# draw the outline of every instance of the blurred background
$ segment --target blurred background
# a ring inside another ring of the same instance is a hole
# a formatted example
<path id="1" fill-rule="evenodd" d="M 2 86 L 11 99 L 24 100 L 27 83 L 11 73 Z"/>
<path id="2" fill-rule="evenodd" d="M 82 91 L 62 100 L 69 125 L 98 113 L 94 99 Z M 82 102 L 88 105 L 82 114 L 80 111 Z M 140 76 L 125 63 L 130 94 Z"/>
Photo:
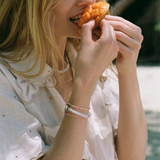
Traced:
<path id="1" fill-rule="evenodd" d="M 120 16 L 124 18 L 141 27 L 144 38 L 140 52 L 138 60 L 138 65 L 137 70 L 139 82 L 142 101 L 145 112 L 148 130 L 148 141 L 146 155 L 146 160 L 160 160 L 160 0 L 107 0 L 111 5 L 111 14 Z M 118 92 L 118 84 L 114 80 L 110 82 Z"/>

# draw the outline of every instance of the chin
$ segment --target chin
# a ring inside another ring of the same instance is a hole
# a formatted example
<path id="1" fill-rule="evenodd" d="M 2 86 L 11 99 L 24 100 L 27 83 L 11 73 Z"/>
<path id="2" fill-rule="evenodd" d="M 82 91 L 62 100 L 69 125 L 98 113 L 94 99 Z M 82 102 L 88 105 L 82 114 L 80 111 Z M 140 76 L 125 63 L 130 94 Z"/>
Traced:
<path id="1" fill-rule="evenodd" d="M 81 35 L 78 34 L 78 31 L 77 34 L 70 36 L 72 35 L 68 36 L 68 38 L 72 38 L 81 39 Z"/>

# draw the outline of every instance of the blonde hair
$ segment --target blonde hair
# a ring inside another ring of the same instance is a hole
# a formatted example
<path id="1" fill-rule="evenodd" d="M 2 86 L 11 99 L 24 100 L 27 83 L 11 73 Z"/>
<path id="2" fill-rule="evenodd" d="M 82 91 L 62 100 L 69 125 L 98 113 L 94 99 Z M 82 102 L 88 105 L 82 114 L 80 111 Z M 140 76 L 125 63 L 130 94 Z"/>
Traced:
<path id="1" fill-rule="evenodd" d="M 0 5 L 0 29 L 1 33 L 0 40 L 0 53 L 1 51 L 0 57 L 13 62 L 23 61 L 31 52 L 34 48 L 36 56 L 35 59 L 35 63 L 31 69 L 23 72 L 17 71 L 7 65 L 1 60 L 0 62 L 4 64 L 8 68 L 12 71 L 24 77 L 28 78 L 32 78 L 38 76 L 44 70 L 45 64 L 51 61 L 53 62 L 53 66 L 56 71 L 58 70 L 58 66 L 57 62 L 64 61 L 59 51 L 53 32 L 53 27 L 51 30 L 51 24 L 50 18 L 49 11 L 57 7 L 60 1 L 58 0 L 50 1 L 52 0 L 42 0 L 44 1 L 36 0 L 1 0 Z M 39 72 L 35 75 L 30 76 L 23 74 L 30 71 L 34 68 L 38 61 L 38 58 L 40 61 L 40 68 Z M 3 54 L 9 52 L 12 51 L 10 54 Z"/>
<path id="2" fill-rule="evenodd" d="M 5 59 L 16 63 L 16 62 L 25 60 L 31 53 L 34 47 L 35 53 L 35 64 L 27 71 L 19 71 L 15 70 L 6 64 L 0 59 L 0 63 L 2 63 L 8 68 L 15 73 L 26 78 L 33 78 L 37 76 L 43 72 L 46 63 L 52 62 L 54 68 L 56 73 L 57 73 L 59 78 L 58 69 L 58 63 L 64 64 L 64 59 L 61 55 L 54 36 L 54 29 L 50 27 L 55 25 L 51 25 L 51 22 L 54 23 L 54 21 L 51 21 L 49 11 L 54 9 L 60 4 L 60 0 L 20 0 L 0 0 L 0 30 L 1 34 L 0 39 L 0 58 L 5 58 Z M 25 74 L 30 71 L 34 68 L 38 61 L 40 59 L 40 67 L 39 72 L 35 75 L 30 76 Z M 80 39 L 67 38 L 73 45 L 78 52 L 80 43 Z M 99 1 L 106 1 L 104 0 L 96 0 Z"/>

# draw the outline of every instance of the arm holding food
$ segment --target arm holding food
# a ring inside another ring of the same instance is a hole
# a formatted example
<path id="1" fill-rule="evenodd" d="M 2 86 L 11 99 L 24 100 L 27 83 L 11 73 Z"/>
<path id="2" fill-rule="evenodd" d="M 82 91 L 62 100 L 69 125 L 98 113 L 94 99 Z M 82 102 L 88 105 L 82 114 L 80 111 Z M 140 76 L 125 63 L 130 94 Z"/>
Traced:
<path id="1" fill-rule="evenodd" d="M 73 84 L 72 95 L 71 93 L 70 103 L 84 108 L 89 108 L 90 99 L 99 78 L 107 66 L 117 57 L 118 47 L 115 36 L 113 27 L 111 27 L 104 19 L 100 25 L 102 32 L 101 38 L 95 43 L 92 39 L 92 30 L 94 26 L 94 21 L 91 21 L 83 25 L 82 30 L 82 34 L 81 45 L 80 50 L 77 57 L 75 67 L 75 76 Z M 62 122 L 61 126 L 55 138 L 55 139 L 46 155 L 43 158 L 43 160 L 62 160 L 66 159 L 75 160 L 81 160 L 83 155 L 85 138 L 86 138 L 86 133 L 87 119 L 81 119 L 75 118 L 65 115 Z M 87 115 L 87 110 L 83 112 Z"/>
<path id="2" fill-rule="evenodd" d="M 119 45 L 119 52 L 118 56 L 116 60 L 116 66 L 118 71 L 119 83 L 120 108 L 118 130 L 116 142 L 116 147 L 118 155 L 119 160 L 123 160 L 127 159 L 134 160 L 145 160 L 145 155 L 147 140 L 147 130 L 145 116 L 141 101 L 138 82 L 137 77 L 136 68 L 136 64 L 143 37 L 141 33 L 141 29 L 135 25 L 120 17 L 112 16 L 105 16 L 105 20 L 114 28 L 118 45 Z"/>
<path id="3" fill-rule="evenodd" d="M 75 69 L 75 76 L 70 102 L 78 106 L 83 106 L 83 108 L 89 108 L 90 99 L 95 87 L 97 81 L 103 72 L 117 56 L 116 65 L 118 70 L 120 91 L 120 110 L 118 130 L 116 141 L 116 147 L 119 160 L 131 159 L 129 160 L 145 159 L 145 153 L 147 137 L 146 123 L 143 108 L 141 103 L 136 72 L 136 63 L 141 44 L 143 37 L 139 28 L 131 23 L 118 17 L 110 16 L 106 17 L 100 22 L 99 29 L 94 30 L 92 35 L 92 31 L 95 25 L 94 19 L 82 25 L 81 47 L 76 60 Z M 85 134 L 87 122 L 88 121 L 69 117 L 70 116 L 65 115 L 62 123 L 54 142 L 43 160 L 48 159 L 74 159 L 81 160 L 84 148 Z"/>
<path id="4" fill-rule="evenodd" d="M 116 65 L 118 72 L 119 84 L 120 106 L 119 120 L 118 131 L 116 142 L 116 147 L 118 155 L 119 160 L 129 159 L 132 160 L 145 159 L 145 155 L 147 140 L 147 130 L 144 111 L 142 106 L 139 89 L 136 70 L 136 64 L 143 37 L 141 33 L 141 29 L 137 26 L 126 20 L 120 17 L 107 15 L 104 17 L 104 14 L 109 14 L 108 10 L 109 8 L 109 4 L 100 2 L 94 5 L 97 7 L 93 7 L 88 8 L 86 13 L 82 17 L 80 20 L 79 25 L 82 23 L 85 23 L 86 17 L 89 19 L 95 19 L 95 22 L 99 23 L 102 18 L 105 17 L 102 21 L 106 20 L 109 25 L 113 27 L 119 48 L 119 53 L 116 59 Z M 101 39 L 102 32 L 100 28 L 97 28 L 97 23 L 93 29 L 92 37 L 94 41 L 98 41 L 99 37 Z M 95 10 L 99 10 L 99 15 L 97 11 L 96 17 L 92 16 L 92 14 Z"/>

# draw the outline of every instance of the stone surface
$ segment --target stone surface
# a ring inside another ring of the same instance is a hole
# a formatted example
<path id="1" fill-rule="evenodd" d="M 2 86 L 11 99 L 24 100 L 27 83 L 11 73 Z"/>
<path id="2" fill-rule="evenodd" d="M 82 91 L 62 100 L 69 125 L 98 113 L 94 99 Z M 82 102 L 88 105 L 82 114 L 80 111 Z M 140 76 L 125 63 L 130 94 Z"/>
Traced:
<path id="1" fill-rule="evenodd" d="M 144 110 L 155 111 L 159 111 L 160 113 L 160 67 L 137 67 L 137 72 L 139 83 L 140 92 L 143 105 L 144 109 Z M 118 82 L 114 80 L 111 77 L 111 84 L 112 86 L 116 91 L 118 94 Z M 108 73 L 115 79 L 116 79 L 116 76 L 112 73 Z"/>

